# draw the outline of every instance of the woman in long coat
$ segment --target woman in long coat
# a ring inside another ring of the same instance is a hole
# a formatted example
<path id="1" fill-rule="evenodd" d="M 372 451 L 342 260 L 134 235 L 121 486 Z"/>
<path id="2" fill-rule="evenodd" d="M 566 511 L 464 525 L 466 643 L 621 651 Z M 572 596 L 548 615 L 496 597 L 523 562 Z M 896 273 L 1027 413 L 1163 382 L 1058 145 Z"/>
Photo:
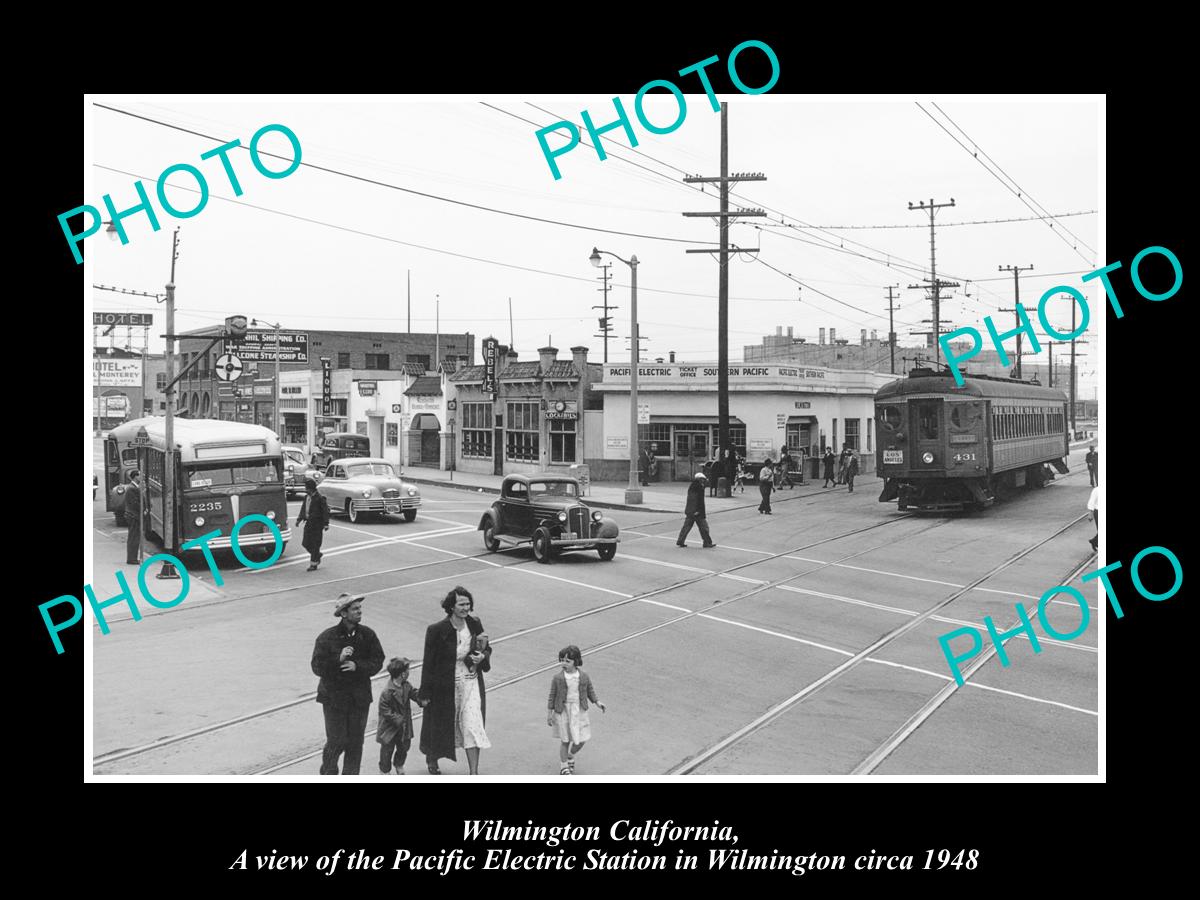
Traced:
<path id="1" fill-rule="evenodd" d="M 491 747 L 484 728 L 486 713 L 486 697 L 483 673 L 490 671 L 491 644 L 480 651 L 475 648 L 476 636 L 485 632 L 480 620 L 470 614 L 474 605 L 471 593 L 459 585 L 441 601 L 447 618 L 428 627 L 426 634 L 419 697 L 428 703 L 423 712 L 419 748 L 425 756 L 430 774 L 441 774 L 437 762 L 442 758 L 456 760 L 456 747 L 465 748 L 471 775 L 478 775 L 479 750 Z"/>

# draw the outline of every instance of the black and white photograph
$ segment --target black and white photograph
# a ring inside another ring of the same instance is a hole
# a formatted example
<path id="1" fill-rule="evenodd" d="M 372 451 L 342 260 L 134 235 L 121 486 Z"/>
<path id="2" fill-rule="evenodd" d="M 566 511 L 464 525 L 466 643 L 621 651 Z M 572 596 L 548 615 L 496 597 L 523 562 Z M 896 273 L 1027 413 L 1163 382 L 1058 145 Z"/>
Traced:
<path id="1" fill-rule="evenodd" d="M 297 779 L 717 780 L 1103 779 L 1102 624 L 1110 603 L 1097 572 L 1106 564 L 1104 392 L 1106 269 L 1104 95 L 791 95 L 771 90 L 774 53 L 755 42 L 721 51 L 722 89 L 679 64 L 635 95 L 88 95 L 85 194 L 58 222 L 86 286 L 91 540 L 88 589 L 43 610 L 48 642 L 83 628 L 88 650 L 88 780 Z M 1150 239 L 1141 258 L 1124 258 L 1119 301 L 1128 307 L 1171 296 L 1179 259 Z M 1170 591 L 1172 556 L 1141 563 L 1156 593 Z"/>

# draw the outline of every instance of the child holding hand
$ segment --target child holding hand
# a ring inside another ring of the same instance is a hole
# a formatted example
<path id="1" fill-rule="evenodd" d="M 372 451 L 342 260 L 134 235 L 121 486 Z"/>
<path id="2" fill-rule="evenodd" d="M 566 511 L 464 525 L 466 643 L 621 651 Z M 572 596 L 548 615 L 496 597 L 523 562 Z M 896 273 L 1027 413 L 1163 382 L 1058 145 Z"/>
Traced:
<path id="1" fill-rule="evenodd" d="M 413 736 L 411 701 L 422 707 L 428 704 L 419 699 L 416 688 L 408 682 L 410 662 L 407 658 L 393 658 L 388 662 L 387 670 L 391 678 L 379 696 L 378 709 L 377 742 L 381 744 L 379 765 L 381 774 L 390 774 L 394 766 L 396 775 L 404 775 L 404 766 Z"/>
<path id="2" fill-rule="evenodd" d="M 553 678 L 549 694 L 547 724 L 555 729 L 560 742 L 560 775 L 573 775 L 575 771 L 575 757 L 591 737 L 588 707 L 589 700 L 605 712 L 607 706 L 598 700 L 590 677 L 581 670 L 582 658 L 580 649 L 573 644 L 561 649 L 558 659 L 562 669 Z"/>

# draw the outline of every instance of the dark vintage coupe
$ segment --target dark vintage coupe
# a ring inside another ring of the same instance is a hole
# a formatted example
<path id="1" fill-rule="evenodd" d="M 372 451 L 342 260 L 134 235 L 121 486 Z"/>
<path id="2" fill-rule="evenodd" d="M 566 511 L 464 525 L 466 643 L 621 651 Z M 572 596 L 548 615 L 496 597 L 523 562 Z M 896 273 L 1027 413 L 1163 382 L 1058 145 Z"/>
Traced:
<path id="1" fill-rule="evenodd" d="M 595 549 L 603 561 L 613 560 L 616 552 L 619 532 L 617 524 L 597 510 L 592 510 L 580 500 L 579 482 L 573 478 L 551 475 L 510 475 L 504 479 L 500 496 L 482 516 L 477 529 L 482 530 L 485 547 L 494 553 L 504 545 L 515 546 L 531 543 L 535 559 L 546 564 L 557 554 L 566 551 Z"/>

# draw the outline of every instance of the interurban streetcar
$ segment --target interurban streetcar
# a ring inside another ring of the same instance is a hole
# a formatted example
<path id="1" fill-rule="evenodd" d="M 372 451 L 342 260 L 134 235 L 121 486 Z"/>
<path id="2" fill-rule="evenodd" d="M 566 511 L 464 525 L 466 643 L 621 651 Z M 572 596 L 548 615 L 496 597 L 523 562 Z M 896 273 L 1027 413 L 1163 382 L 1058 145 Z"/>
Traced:
<path id="1" fill-rule="evenodd" d="M 965 377 L 961 388 L 950 373 L 921 368 L 912 370 L 908 377 L 885 385 L 876 393 L 875 406 L 878 429 L 876 474 L 885 480 L 880 502 L 898 499 L 899 509 L 945 510 L 985 507 L 1019 487 L 1041 487 L 1055 478 L 1048 465 L 1065 474 L 1068 470 L 1067 397 L 1063 392 L 1028 382 L 984 376 Z"/>
<path id="2" fill-rule="evenodd" d="M 174 420 L 175 484 L 165 483 L 166 446 L 164 433 L 165 418 L 145 419 L 134 438 L 144 474 L 143 502 L 148 508 L 146 530 L 153 539 L 163 540 L 167 495 L 173 496 L 175 547 L 218 529 L 220 536 L 206 543 L 213 548 L 230 548 L 232 526 L 253 512 L 272 520 L 280 530 L 285 544 L 289 537 L 281 441 L 275 433 L 264 427 L 236 422 L 201 419 Z M 268 555 L 274 551 L 275 538 L 264 522 L 252 520 L 244 524 L 238 534 L 238 547 L 261 547 Z"/>

